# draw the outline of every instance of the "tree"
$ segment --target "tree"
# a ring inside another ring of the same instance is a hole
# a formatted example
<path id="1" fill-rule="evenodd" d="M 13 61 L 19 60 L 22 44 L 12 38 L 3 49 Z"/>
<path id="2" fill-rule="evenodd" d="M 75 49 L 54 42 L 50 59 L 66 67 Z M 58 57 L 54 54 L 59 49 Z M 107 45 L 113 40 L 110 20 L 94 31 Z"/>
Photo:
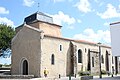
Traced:
<path id="1" fill-rule="evenodd" d="M 15 33 L 14 29 L 10 26 L 8 26 L 5 24 L 0 24 L 0 57 L 3 56 L 4 56 L 4 54 L 11 51 L 10 48 L 11 50 L 11 41 L 15 34 Z"/>

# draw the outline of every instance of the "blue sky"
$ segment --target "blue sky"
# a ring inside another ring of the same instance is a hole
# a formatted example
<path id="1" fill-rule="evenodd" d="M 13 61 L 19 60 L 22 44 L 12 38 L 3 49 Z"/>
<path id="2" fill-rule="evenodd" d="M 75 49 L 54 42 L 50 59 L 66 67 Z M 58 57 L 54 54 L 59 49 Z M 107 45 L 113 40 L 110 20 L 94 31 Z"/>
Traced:
<path id="1" fill-rule="evenodd" d="M 29 15 L 39 10 L 39 11 L 49 15 L 54 18 L 53 19 L 54 23 L 58 24 L 63 26 L 61 32 L 62 30 L 62 33 L 63 37 L 75 39 L 88 40 L 86 41 L 97 42 L 101 42 L 101 43 L 110 45 L 110 29 L 109 24 L 120 20 L 120 0 L 1 0 L 0 3 L 0 23 L 5 23 L 14 27 L 16 27 L 23 23 L 24 18 Z M 39 9 L 38 6 L 38 2 L 39 4 Z"/>

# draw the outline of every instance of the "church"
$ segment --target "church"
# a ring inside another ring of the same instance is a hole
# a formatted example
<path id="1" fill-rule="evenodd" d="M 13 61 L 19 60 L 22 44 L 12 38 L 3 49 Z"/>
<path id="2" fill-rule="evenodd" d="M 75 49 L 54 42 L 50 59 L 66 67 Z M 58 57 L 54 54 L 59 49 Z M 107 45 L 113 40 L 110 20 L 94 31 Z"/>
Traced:
<path id="1" fill-rule="evenodd" d="M 30 15 L 25 18 L 23 24 L 17 27 L 16 30 L 16 34 L 12 40 L 12 59 L 11 74 L 14 75 L 33 75 L 37 77 L 44 77 L 44 69 L 46 68 L 49 72 L 48 77 L 58 77 L 59 75 L 64 76 L 72 75 L 76 75 L 81 71 L 88 71 L 92 74 L 98 74 L 100 73 L 100 69 L 99 65 L 101 65 L 101 70 L 103 70 L 112 73 L 118 73 L 118 59 L 117 57 L 113 57 L 112 54 L 111 47 L 106 45 L 82 40 L 77 40 L 65 38 L 62 35 L 61 30 L 62 26 L 53 23 L 53 18 L 41 12 L 37 12 Z M 100 53 L 100 57 L 99 55 Z"/>

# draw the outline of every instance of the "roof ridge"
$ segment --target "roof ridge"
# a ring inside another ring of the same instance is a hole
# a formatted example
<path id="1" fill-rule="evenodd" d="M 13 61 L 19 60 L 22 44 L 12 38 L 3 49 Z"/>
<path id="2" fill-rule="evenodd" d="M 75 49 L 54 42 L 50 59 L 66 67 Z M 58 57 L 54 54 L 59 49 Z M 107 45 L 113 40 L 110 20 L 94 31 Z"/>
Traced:
<path id="1" fill-rule="evenodd" d="M 25 26 L 31 29 L 35 30 L 39 32 L 43 32 L 44 31 L 39 29 L 26 24 L 25 22 L 23 25 L 24 26 Z"/>
<path id="2" fill-rule="evenodd" d="M 56 36 L 45 34 L 45 36 L 56 38 L 61 39 L 72 41 L 78 42 L 91 44 L 96 45 L 97 45 L 97 43 L 88 41 L 86 40 L 78 40 L 69 38 L 65 38 Z M 111 46 L 108 46 L 104 44 L 101 44 L 102 47 L 106 47 L 111 48 Z"/>

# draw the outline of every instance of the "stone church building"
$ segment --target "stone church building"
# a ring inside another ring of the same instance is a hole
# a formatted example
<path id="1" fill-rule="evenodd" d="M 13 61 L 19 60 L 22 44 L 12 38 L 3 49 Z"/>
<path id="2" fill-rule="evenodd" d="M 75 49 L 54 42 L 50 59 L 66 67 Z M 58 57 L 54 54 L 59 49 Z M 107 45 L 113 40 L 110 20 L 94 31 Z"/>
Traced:
<path id="1" fill-rule="evenodd" d="M 49 72 L 48 76 L 50 77 L 53 76 L 58 77 L 58 75 L 64 76 L 71 75 L 69 74 L 73 75 L 78 74 L 79 71 L 90 71 L 91 74 L 99 74 L 100 69 L 99 66 L 99 51 L 101 51 L 101 70 L 103 70 L 116 73 L 117 71 L 118 73 L 118 60 L 117 58 L 112 56 L 111 49 L 111 47 L 110 46 L 102 45 L 104 44 L 98 45 L 97 43 L 81 40 L 75 40 L 62 37 L 61 28 L 63 27 L 59 25 L 53 23 L 53 21 L 52 17 L 40 12 L 37 12 L 29 16 L 24 19 L 24 23 L 16 28 L 16 34 L 14 38 L 12 40 L 12 62 L 11 73 L 17 75 L 34 75 L 37 77 L 43 77 L 44 75 L 44 69 L 46 68 Z M 100 50 L 99 48 L 100 46 Z"/>

